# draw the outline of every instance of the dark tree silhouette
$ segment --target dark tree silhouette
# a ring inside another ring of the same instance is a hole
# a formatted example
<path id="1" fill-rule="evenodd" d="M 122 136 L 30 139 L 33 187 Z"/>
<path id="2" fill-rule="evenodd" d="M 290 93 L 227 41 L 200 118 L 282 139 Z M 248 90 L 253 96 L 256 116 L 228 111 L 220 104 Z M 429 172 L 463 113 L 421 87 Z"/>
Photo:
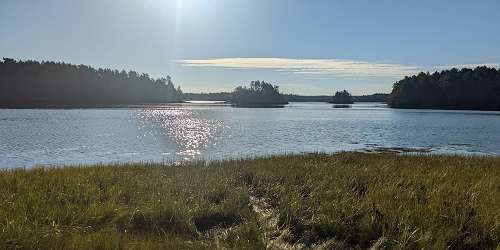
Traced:
<path id="1" fill-rule="evenodd" d="M 133 70 L 129 72 L 106 69 L 97 69 L 84 65 L 75 65 L 64 63 L 28 61 L 17 61 L 5 57 L 0 63 L 0 106 L 17 108 L 30 107 L 76 107 L 143 104 L 173 102 L 180 101 L 182 93 L 179 88 L 175 89 L 170 77 L 157 79 L 153 79 L 146 74 L 139 74 Z"/>
<path id="2" fill-rule="evenodd" d="M 460 70 L 455 68 L 431 74 L 422 72 L 417 75 L 405 78 L 395 83 L 389 101 L 389 106 L 396 108 L 428 108 L 453 109 L 500 110 L 500 71 L 494 68 L 490 68 L 485 66 L 481 66 L 474 69 L 475 70 L 465 68 Z"/>
<path id="3" fill-rule="evenodd" d="M 249 87 L 240 86 L 235 89 L 232 95 L 232 103 L 237 106 L 254 107 L 258 107 L 277 106 L 281 105 L 288 104 L 288 102 L 284 96 L 279 91 L 279 87 L 263 81 L 252 81 Z"/>
<path id="4" fill-rule="evenodd" d="M 341 91 L 337 91 L 333 97 L 332 98 L 331 103 L 338 104 L 353 104 L 353 99 L 350 93 L 345 90 Z"/>

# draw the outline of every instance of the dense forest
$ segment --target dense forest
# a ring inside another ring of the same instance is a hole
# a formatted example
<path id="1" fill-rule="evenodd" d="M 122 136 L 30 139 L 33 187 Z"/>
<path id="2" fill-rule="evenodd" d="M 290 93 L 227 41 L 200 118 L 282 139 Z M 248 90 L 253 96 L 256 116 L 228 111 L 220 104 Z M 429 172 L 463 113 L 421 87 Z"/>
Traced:
<path id="1" fill-rule="evenodd" d="M 175 88 L 170 78 L 153 79 L 146 74 L 139 74 L 134 71 L 122 71 L 107 69 L 97 69 L 84 65 L 75 65 L 64 63 L 28 61 L 17 61 L 5 57 L 0 63 L 0 107 L 76 107 L 143 104 L 173 102 L 179 101 L 182 97 L 182 92 L 179 87 Z"/>
<path id="2" fill-rule="evenodd" d="M 454 109 L 500 110 L 500 71 L 494 68 L 484 66 L 473 69 L 453 69 L 431 74 L 422 72 L 417 75 L 406 77 L 394 84 L 392 93 L 389 102 L 390 107 L 399 108 L 429 108 Z"/>
<path id="3" fill-rule="evenodd" d="M 352 96 L 348 91 L 344 90 L 342 91 L 337 91 L 330 101 L 330 103 L 339 104 L 354 104 Z"/>
<path id="4" fill-rule="evenodd" d="M 285 97 L 285 96 L 279 93 L 279 87 L 263 81 L 252 81 L 248 87 L 242 86 L 237 87 L 232 94 L 232 98 L 231 102 L 236 106 L 253 107 L 260 107 L 277 106 L 281 105 L 288 104 L 288 102 Z"/>

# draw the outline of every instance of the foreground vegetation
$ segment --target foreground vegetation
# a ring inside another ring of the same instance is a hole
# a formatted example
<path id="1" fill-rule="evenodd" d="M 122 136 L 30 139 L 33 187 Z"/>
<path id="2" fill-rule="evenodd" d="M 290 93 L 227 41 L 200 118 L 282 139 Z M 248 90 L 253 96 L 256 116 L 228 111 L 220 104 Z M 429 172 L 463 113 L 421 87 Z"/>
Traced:
<path id="1" fill-rule="evenodd" d="M 110 248 L 155 249 L 161 247 L 171 249 L 202 249 L 225 248 L 247 249 L 282 248 L 304 248 L 363 249 L 368 247 L 411 249 L 494 249 L 500 247 L 500 159 L 491 157 L 433 156 L 401 156 L 385 154 L 341 153 L 333 155 L 317 154 L 275 157 L 173 166 L 154 164 L 131 164 L 127 165 L 5 170 L 0 172 L 0 248 Z"/>

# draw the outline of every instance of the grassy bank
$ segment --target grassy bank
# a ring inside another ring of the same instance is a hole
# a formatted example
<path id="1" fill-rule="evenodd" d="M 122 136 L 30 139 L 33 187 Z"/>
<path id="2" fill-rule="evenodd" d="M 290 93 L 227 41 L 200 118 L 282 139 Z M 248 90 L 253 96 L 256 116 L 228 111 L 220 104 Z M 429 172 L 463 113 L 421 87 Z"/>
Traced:
<path id="1" fill-rule="evenodd" d="M 374 245 L 391 248 L 426 249 L 494 249 L 500 246 L 500 158 L 444 156 L 401 156 L 376 154 L 342 153 L 333 155 L 312 155 L 280 156 L 261 159 L 219 162 L 187 166 L 133 165 L 35 169 L 31 170 L 6 170 L 0 172 L 0 248 L 135 248 L 210 249 L 215 248 L 262 249 L 268 246 L 344 248 L 367 248 Z"/>

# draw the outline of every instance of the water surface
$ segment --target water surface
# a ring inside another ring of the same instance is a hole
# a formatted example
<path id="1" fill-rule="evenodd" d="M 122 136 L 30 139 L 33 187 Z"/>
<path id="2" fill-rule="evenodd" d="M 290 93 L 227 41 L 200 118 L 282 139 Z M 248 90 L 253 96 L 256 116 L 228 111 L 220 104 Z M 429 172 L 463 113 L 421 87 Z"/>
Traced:
<path id="1" fill-rule="evenodd" d="M 175 161 L 203 159 L 209 160 L 304 152 L 333 152 L 349 150 L 369 150 L 377 148 L 404 147 L 429 150 L 433 153 L 500 155 L 500 112 L 391 109 L 382 104 L 373 103 L 355 104 L 350 108 L 334 109 L 331 104 L 317 103 L 292 103 L 283 108 L 236 108 L 221 104 L 193 103 L 180 105 L 169 105 L 144 108 L 53 110 L 21 109 L 0 109 L 0 167 L 32 166 L 39 164 L 82 164 L 106 162 Z"/>

